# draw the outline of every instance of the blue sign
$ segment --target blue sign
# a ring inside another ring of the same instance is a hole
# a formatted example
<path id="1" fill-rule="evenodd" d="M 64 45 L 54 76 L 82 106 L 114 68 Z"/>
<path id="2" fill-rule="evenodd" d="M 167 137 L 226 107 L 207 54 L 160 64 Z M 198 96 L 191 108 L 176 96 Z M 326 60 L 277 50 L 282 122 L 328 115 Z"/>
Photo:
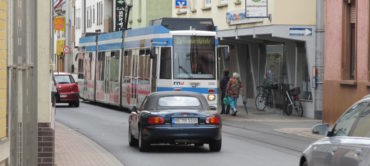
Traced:
<path id="1" fill-rule="evenodd" d="M 312 28 L 306 28 L 296 27 L 292 27 L 294 28 L 289 28 L 289 35 L 292 36 L 312 36 L 313 31 Z"/>
<path id="2" fill-rule="evenodd" d="M 181 8 L 179 9 L 187 8 L 187 0 L 177 0 L 175 1 L 176 5 L 175 3 L 177 9 L 178 9 Z"/>

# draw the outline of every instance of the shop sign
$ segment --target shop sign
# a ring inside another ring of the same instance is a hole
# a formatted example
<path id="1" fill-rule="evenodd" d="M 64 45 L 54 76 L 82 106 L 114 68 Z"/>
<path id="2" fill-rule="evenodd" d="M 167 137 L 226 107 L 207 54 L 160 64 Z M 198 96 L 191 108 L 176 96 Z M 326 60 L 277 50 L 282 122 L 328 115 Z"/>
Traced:
<path id="1" fill-rule="evenodd" d="M 238 11 L 227 11 L 226 14 L 226 22 L 230 25 L 244 24 L 248 23 L 252 23 L 263 22 L 263 18 L 246 18 L 246 15 L 244 10 L 240 10 Z"/>
<path id="2" fill-rule="evenodd" d="M 62 54 L 64 51 L 65 44 L 65 40 L 64 39 L 62 40 L 57 40 L 56 47 L 56 55 L 62 55 Z"/>
<path id="3" fill-rule="evenodd" d="M 186 9 L 187 7 L 187 0 L 177 0 L 175 1 L 176 5 L 175 3 L 176 6 L 176 9 Z"/>
<path id="4" fill-rule="evenodd" d="M 245 9 L 246 17 L 249 18 L 268 18 L 268 0 L 246 0 L 245 3 Z"/>
<path id="5" fill-rule="evenodd" d="M 118 31 L 122 31 L 124 29 L 125 23 L 125 10 L 126 4 L 125 0 L 116 0 L 116 7 L 115 11 L 116 17 L 116 22 L 115 26 L 116 24 L 115 30 Z"/>
<path id="6" fill-rule="evenodd" d="M 54 17 L 54 31 L 64 31 L 65 29 L 65 18 L 63 17 Z"/>

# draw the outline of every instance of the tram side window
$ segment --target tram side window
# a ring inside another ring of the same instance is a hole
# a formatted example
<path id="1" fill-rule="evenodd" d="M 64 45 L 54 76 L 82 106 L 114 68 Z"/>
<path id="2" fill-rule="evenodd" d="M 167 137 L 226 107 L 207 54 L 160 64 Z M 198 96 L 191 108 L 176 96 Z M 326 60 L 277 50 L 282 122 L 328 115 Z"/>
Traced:
<path id="1" fill-rule="evenodd" d="M 101 52 L 99 53 L 98 54 L 98 59 L 96 73 L 96 78 L 97 76 L 96 80 L 104 80 L 104 76 L 105 60 L 105 52 Z"/>
<path id="2" fill-rule="evenodd" d="M 123 83 L 130 83 L 131 76 L 131 72 L 132 50 L 128 50 L 126 51 L 125 51 L 123 59 L 123 73 L 122 80 L 123 78 Z"/>
<path id="3" fill-rule="evenodd" d="M 111 60 L 109 68 L 110 66 L 110 81 L 117 82 L 118 82 L 119 78 L 119 56 L 120 52 L 118 51 L 113 51 L 115 52 L 111 52 Z"/>
<path id="4" fill-rule="evenodd" d="M 160 79 L 171 79 L 171 48 L 167 47 L 165 47 L 161 49 L 161 53 L 160 66 Z"/>
<path id="5" fill-rule="evenodd" d="M 78 61 L 78 78 L 80 79 L 84 79 L 84 70 L 83 72 L 84 66 L 84 62 L 83 58 L 79 58 Z M 83 53 L 80 54 L 78 55 L 83 57 Z"/>

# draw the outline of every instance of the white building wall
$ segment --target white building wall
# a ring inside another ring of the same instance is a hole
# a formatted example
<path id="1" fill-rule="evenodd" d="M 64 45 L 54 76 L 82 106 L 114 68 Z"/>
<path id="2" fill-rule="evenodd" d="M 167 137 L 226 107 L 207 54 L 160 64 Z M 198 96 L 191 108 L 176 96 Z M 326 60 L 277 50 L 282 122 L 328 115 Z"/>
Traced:
<path id="1" fill-rule="evenodd" d="M 84 28 L 85 26 L 84 21 L 85 23 L 84 18 L 85 14 L 84 13 L 84 0 L 76 0 L 75 3 L 75 41 L 75 47 L 78 47 L 79 45 L 79 40 L 84 32 Z"/>
<path id="2" fill-rule="evenodd" d="M 86 17 L 85 24 L 87 33 L 98 32 L 109 32 L 113 24 L 112 20 L 113 10 L 113 4 L 112 0 L 86 0 L 86 9 L 85 13 Z M 103 5 L 103 10 L 102 8 L 103 17 L 102 15 L 103 20 L 101 25 L 98 25 L 98 5 L 97 5 L 100 1 Z M 88 26 L 89 21 L 91 21 L 91 26 Z"/>

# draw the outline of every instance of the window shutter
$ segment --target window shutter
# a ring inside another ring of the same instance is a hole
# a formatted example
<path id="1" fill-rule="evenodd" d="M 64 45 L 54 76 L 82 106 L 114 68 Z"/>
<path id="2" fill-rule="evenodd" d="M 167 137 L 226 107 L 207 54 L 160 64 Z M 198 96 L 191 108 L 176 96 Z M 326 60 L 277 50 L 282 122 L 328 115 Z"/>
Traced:
<path id="1" fill-rule="evenodd" d="M 351 13 L 350 18 L 350 22 L 352 23 L 356 23 L 357 12 L 356 9 L 356 5 L 357 4 L 353 3 L 349 6 L 351 6 L 350 11 L 351 12 L 350 15 Z"/>

